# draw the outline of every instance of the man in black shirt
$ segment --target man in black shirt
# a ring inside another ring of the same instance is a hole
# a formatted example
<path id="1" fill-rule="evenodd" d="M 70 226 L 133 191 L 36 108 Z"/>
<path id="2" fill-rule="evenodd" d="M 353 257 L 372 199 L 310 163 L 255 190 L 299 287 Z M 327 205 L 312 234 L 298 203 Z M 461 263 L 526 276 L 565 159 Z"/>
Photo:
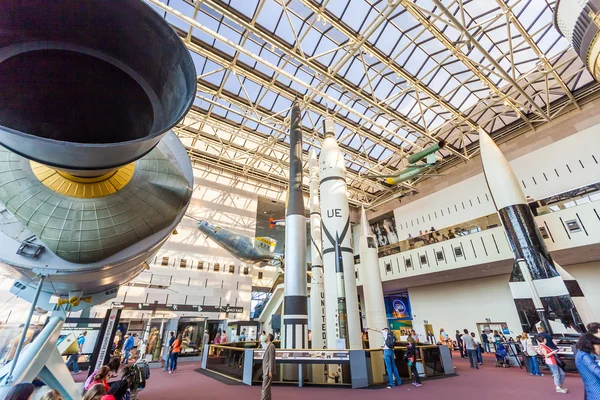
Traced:
<path id="1" fill-rule="evenodd" d="M 460 330 L 456 330 L 456 336 L 455 334 L 457 344 L 461 358 L 466 358 L 466 352 L 463 345 L 462 336 L 459 331 Z"/>
<path id="2" fill-rule="evenodd" d="M 491 352 L 489 342 L 488 336 L 484 331 L 481 335 L 483 348 L 484 352 L 490 353 Z"/>

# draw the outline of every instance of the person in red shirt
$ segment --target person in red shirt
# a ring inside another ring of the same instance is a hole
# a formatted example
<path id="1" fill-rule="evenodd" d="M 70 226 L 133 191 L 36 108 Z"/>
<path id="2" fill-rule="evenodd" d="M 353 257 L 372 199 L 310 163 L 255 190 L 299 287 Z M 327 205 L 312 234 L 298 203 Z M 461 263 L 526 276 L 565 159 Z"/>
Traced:
<path id="1" fill-rule="evenodd" d="M 182 343 L 182 334 L 180 333 L 175 340 L 170 348 L 171 359 L 170 362 L 169 369 L 169 373 L 173 373 L 177 368 L 177 360 L 181 351 Z"/>
<path id="2" fill-rule="evenodd" d="M 544 355 L 546 364 L 549 368 L 552 374 L 556 388 L 556 392 L 566 394 L 569 390 L 563 387 L 565 376 L 564 372 L 558 365 L 557 358 L 558 349 L 554 350 L 548 346 L 547 340 L 546 336 L 542 334 L 538 334 L 536 337 L 540 345 L 539 348 L 542 354 Z"/>
<path id="3" fill-rule="evenodd" d="M 108 384 L 108 380 L 110 376 L 110 368 L 107 366 L 102 366 L 96 373 L 93 379 L 92 386 L 98 384 L 102 384 L 105 388 L 107 392 L 111 388 Z"/>

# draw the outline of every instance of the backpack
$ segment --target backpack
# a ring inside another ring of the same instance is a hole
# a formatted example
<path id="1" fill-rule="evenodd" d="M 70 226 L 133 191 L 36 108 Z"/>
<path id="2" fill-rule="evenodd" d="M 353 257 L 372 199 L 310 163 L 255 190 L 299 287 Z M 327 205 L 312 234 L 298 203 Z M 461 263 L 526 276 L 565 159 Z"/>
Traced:
<path id="1" fill-rule="evenodd" d="M 393 332 L 389 331 L 385 340 L 385 346 L 390 349 L 392 349 L 395 347 L 397 340 Z"/>

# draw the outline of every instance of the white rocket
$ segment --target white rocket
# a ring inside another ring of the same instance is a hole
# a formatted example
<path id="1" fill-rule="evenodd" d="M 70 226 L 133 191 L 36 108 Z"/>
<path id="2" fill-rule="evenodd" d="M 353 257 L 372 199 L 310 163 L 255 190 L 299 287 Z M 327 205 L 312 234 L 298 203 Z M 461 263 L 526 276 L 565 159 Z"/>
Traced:
<path id="1" fill-rule="evenodd" d="M 359 245 L 360 245 L 360 275 L 363 287 L 364 301 L 363 301 L 367 325 L 369 328 L 380 329 L 387 326 L 387 321 L 378 256 L 378 251 L 375 238 L 371 231 L 364 208 L 361 209 L 361 233 Z M 383 346 L 383 336 L 378 334 L 371 334 L 369 337 L 369 348 L 379 348 Z"/>
<path id="2" fill-rule="evenodd" d="M 480 129 L 479 134 L 482 164 L 486 181 L 515 257 L 515 262 L 509 284 L 521 322 L 523 331 L 530 332 L 536 331 L 535 326 L 541 320 L 549 332 L 555 327 L 565 325 L 577 330 L 582 328 L 582 322 L 577 308 L 588 307 L 577 283 L 570 275 L 566 276 L 570 283 L 568 288 L 560 273 L 561 268 L 553 262 L 520 186 L 508 162 L 498 147 L 485 131 Z M 573 299 L 580 298 L 576 309 Z"/>
<path id="3" fill-rule="evenodd" d="M 326 337 L 325 303 L 324 282 L 322 255 L 321 220 L 319 198 L 319 187 L 318 164 L 316 152 L 311 148 L 308 161 L 309 165 L 310 183 L 310 230 L 311 252 L 311 261 L 312 265 L 310 299 L 310 309 L 312 333 L 312 349 L 318 349 L 327 348 Z"/>
<path id="4" fill-rule="evenodd" d="M 347 195 L 345 160 L 334 136 L 334 123 L 332 118 L 326 118 L 324 122 L 325 136 L 322 145 L 319 161 L 322 229 L 323 235 L 323 261 L 325 281 L 327 289 L 325 294 L 326 318 L 328 327 L 327 338 L 327 347 L 332 349 L 344 346 L 351 349 L 362 349 L 362 343 L 358 307 L 358 300 L 352 243 L 352 237 L 350 223 L 350 214 Z M 336 330 L 334 335 L 330 335 L 329 329 L 335 325 Z M 336 291 L 332 282 L 336 283 Z"/>

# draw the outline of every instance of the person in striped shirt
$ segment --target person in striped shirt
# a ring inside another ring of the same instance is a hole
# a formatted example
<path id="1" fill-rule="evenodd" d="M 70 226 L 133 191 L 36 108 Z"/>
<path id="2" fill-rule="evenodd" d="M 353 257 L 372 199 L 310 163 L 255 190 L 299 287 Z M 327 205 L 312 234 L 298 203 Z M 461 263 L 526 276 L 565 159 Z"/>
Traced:
<path id="1" fill-rule="evenodd" d="M 556 392 L 566 394 L 569 390 L 563 387 L 565 376 L 564 371 L 559 367 L 556 359 L 556 355 L 559 351 L 551 348 L 548 345 L 546 336 L 542 334 L 538 334 L 536 337 L 539 343 L 539 348 L 542 354 L 544 355 L 546 364 L 549 368 L 552 374 L 556 388 Z"/>

